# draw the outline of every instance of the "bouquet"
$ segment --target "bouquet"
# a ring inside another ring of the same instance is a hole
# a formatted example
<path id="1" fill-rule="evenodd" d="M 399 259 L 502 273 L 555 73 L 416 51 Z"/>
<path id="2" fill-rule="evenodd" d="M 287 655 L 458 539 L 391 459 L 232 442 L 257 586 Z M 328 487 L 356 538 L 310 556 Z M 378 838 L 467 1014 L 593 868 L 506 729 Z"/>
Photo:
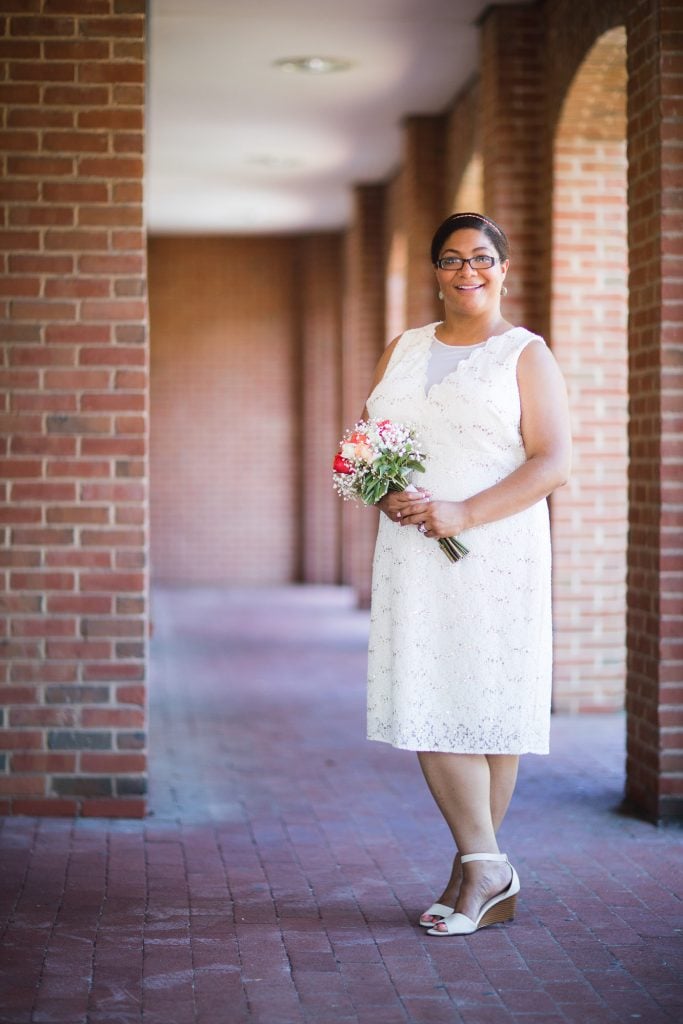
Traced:
<path id="1" fill-rule="evenodd" d="M 391 491 L 401 491 L 414 489 L 409 479 L 412 472 L 425 472 L 423 461 L 425 457 L 411 428 L 386 420 L 360 421 L 343 436 L 333 464 L 333 485 L 343 500 L 359 500 L 368 505 L 375 504 Z M 468 549 L 454 537 L 439 539 L 438 543 L 449 559 L 454 563 L 468 553 Z"/>

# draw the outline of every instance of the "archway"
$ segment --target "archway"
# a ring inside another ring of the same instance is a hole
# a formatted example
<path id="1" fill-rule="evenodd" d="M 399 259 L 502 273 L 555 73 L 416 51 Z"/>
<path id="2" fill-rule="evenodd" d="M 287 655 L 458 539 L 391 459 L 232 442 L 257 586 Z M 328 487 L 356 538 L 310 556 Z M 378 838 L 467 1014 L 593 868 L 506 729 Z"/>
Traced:
<path id="1" fill-rule="evenodd" d="M 627 505 L 627 328 L 628 301 L 626 107 L 626 32 L 618 27 L 600 36 L 577 72 L 565 100 L 555 137 L 554 156 L 552 301 L 551 330 L 553 349 L 566 376 L 570 395 L 575 445 L 572 481 L 552 498 L 555 569 L 556 670 L 554 696 L 555 709 L 568 711 L 613 710 L 624 707 Z"/>
<path id="2" fill-rule="evenodd" d="M 453 212 L 465 211 L 484 212 L 483 160 L 480 152 L 476 151 L 472 154 L 457 188 L 452 205 Z"/>

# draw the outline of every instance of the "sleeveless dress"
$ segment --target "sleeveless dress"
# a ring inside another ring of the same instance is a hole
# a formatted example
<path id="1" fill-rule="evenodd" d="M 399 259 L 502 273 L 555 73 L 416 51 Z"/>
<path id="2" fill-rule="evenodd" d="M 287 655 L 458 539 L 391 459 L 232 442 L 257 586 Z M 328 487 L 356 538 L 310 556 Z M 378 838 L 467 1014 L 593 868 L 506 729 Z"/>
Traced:
<path id="1" fill-rule="evenodd" d="M 452 564 L 434 539 L 424 537 L 415 527 L 402 527 L 381 514 L 373 567 L 368 683 L 368 738 L 409 750 L 499 754 L 548 753 L 552 644 L 549 519 L 546 499 L 519 513 L 460 533 L 470 554 Z M 427 457 L 425 474 L 414 473 L 414 483 L 429 490 L 434 499 L 463 500 L 503 479 L 526 460 L 520 429 L 521 408 L 516 373 L 519 354 L 537 336 L 519 326 L 489 339 L 460 362 L 455 370 L 425 392 L 428 361 L 437 323 L 403 333 L 395 348 L 383 379 L 367 401 L 369 416 L 413 425 Z"/>

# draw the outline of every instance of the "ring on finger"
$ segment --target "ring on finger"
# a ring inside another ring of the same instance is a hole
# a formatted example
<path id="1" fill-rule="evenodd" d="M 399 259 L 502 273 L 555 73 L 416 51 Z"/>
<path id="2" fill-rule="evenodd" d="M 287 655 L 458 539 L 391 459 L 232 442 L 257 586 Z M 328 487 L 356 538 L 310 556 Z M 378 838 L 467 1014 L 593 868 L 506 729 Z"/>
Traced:
<path id="1" fill-rule="evenodd" d="M 426 534 L 427 530 L 427 528 L 424 522 L 421 522 L 418 528 L 419 530 L 422 534 Z"/>

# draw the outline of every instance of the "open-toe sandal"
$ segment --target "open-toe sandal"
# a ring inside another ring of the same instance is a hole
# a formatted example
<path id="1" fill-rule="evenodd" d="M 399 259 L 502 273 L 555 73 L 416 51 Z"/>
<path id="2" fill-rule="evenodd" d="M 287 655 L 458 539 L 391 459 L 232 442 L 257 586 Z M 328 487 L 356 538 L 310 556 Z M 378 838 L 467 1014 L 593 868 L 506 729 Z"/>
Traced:
<path id="1" fill-rule="evenodd" d="M 433 927 L 429 929 L 428 934 L 438 936 L 471 934 L 481 928 L 494 924 L 512 920 L 514 916 L 517 895 L 520 890 L 520 882 L 517 873 L 504 854 L 465 854 L 461 858 L 462 864 L 472 861 L 492 861 L 509 863 L 513 878 L 505 889 L 485 902 L 481 908 L 475 921 L 463 914 L 455 912 L 444 918 L 439 924 L 445 925 L 444 929 Z"/>
<path id="2" fill-rule="evenodd" d="M 427 909 L 420 918 L 418 923 L 421 927 L 430 928 L 434 927 L 439 922 L 435 921 L 424 921 L 422 918 L 428 915 L 439 918 L 442 920 L 451 916 L 454 912 L 454 908 L 441 903 L 436 902 Z"/>

